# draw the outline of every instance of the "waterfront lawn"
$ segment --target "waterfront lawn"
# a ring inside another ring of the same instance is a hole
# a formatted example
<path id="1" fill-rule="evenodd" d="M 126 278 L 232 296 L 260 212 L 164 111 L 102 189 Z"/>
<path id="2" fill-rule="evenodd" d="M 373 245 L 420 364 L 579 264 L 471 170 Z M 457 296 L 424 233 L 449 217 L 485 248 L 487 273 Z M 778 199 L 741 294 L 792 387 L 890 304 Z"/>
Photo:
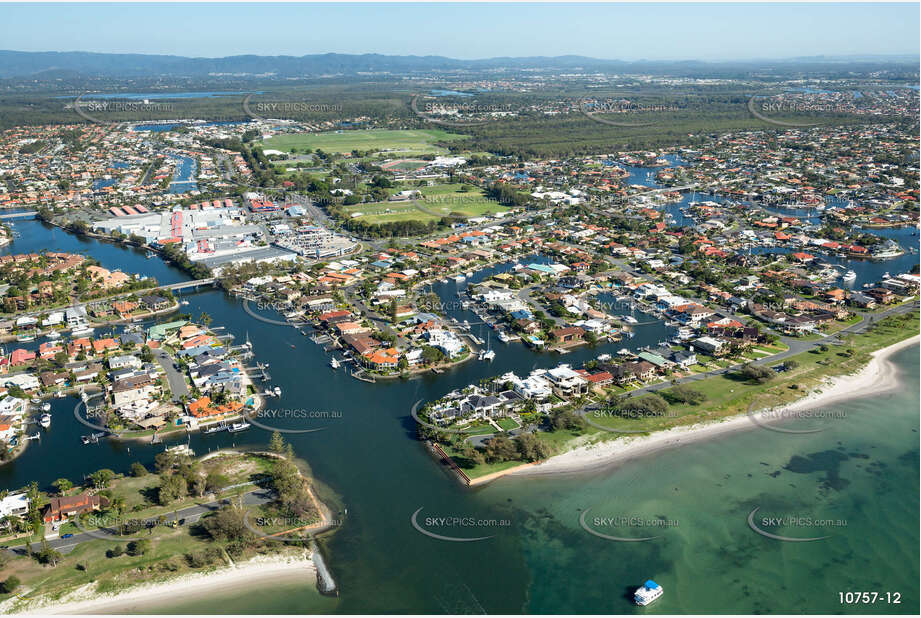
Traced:
<path id="1" fill-rule="evenodd" d="M 400 130 L 373 129 L 369 130 L 348 130 L 318 133 L 297 133 L 278 135 L 263 141 L 264 148 L 288 152 L 293 148 L 302 150 L 307 148 L 335 153 L 349 153 L 355 150 L 363 151 L 374 150 L 396 152 L 404 154 L 445 154 L 447 149 L 435 146 L 435 142 L 465 139 L 466 136 L 438 129 L 414 130 Z"/>
<path id="2" fill-rule="evenodd" d="M 818 387 L 829 377 L 856 372 L 869 361 L 872 352 L 918 334 L 918 311 L 900 316 L 891 316 L 882 320 L 866 333 L 846 337 L 844 345 L 830 345 L 824 353 L 819 348 L 795 355 L 789 359 L 795 361 L 796 367 L 778 374 L 766 383 L 760 384 L 743 379 L 736 373 L 710 377 L 687 385 L 705 396 L 706 400 L 698 405 L 680 403 L 670 404 L 667 413 L 661 416 L 631 419 L 608 416 L 592 417 L 593 423 L 633 431 L 652 432 L 705 421 L 712 421 L 744 413 L 752 403 L 761 408 L 790 403 Z M 579 445 L 637 435 L 606 431 L 587 425 L 581 432 L 563 430 L 536 434 L 553 454 L 562 453 Z M 518 460 L 499 464 L 486 464 L 464 469 L 468 476 L 474 478 L 524 463 Z"/>

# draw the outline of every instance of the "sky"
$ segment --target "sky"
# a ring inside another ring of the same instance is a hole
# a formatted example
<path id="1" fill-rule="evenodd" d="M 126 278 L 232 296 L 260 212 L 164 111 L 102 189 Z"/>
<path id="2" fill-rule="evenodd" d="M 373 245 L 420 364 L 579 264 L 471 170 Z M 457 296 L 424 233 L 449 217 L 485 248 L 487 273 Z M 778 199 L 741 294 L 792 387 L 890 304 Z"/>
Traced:
<path id="1" fill-rule="evenodd" d="M 0 4 L 0 49 L 24 51 L 81 51 L 213 57 L 246 54 L 298 56 L 323 53 L 377 53 L 391 55 L 435 55 L 463 59 L 501 57 L 579 55 L 605 59 L 700 60 L 766 59 L 808 56 L 919 54 L 919 3 L 728 4 L 446 4 L 242 4 Z"/>

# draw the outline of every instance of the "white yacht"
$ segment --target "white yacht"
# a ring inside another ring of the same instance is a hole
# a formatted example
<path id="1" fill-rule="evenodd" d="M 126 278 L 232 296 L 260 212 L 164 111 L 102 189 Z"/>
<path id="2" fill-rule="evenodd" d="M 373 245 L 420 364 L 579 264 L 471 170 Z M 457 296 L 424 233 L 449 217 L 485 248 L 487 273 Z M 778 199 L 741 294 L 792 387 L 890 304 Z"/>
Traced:
<path id="1" fill-rule="evenodd" d="M 71 331 L 72 336 L 78 337 L 90 335 L 94 332 L 94 328 L 86 326 L 76 328 Z"/>
<path id="2" fill-rule="evenodd" d="M 47 340 L 52 341 L 58 340 L 61 338 L 61 334 L 56 331 L 52 331 L 48 333 L 45 336 Z"/>
<path id="3" fill-rule="evenodd" d="M 644 585 L 636 590 L 634 596 L 634 600 L 637 605 L 643 606 L 648 605 L 658 599 L 663 593 L 662 587 L 652 580 L 647 580 Z"/>
<path id="4" fill-rule="evenodd" d="M 50 427 L 52 418 L 50 414 L 44 413 L 40 418 L 39 422 L 42 427 L 46 428 Z"/>
<path id="5" fill-rule="evenodd" d="M 842 279 L 845 281 L 852 281 L 856 279 L 857 278 L 857 274 L 853 270 L 849 270 L 844 274 L 842 275 Z"/>
<path id="6" fill-rule="evenodd" d="M 639 322 L 638 321 L 635 317 L 631 316 L 625 316 L 622 318 L 624 322 L 631 324 L 636 324 Z"/>
<path id="7" fill-rule="evenodd" d="M 234 423 L 230 425 L 227 429 L 227 431 L 232 433 L 237 432 L 243 431 L 250 428 L 252 426 L 248 423 L 244 422 L 240 422 L 238 423 Z"/>
<path id="8" fill-rule="evenodd" d="M 341 365 L 341 364 L 334 356 L 330 361 L 330 366 L 334 369 L 338 369 Z"/>
<path id="9" fill-rule="evenodd" d="M 481 350 L 479 354 L 479 360 L 487 361 L 491 361 L 495 358 L 496 354 L 493 350 L 489 349 L 490 350 Z"/>
<path id="10" fill-rule="evenodd" d="M 509 343 L 512 339 L 507 335 L 505 331 L 500 330 L 497 336 L 497 337 L 501 342 L 505 343 Z"/>

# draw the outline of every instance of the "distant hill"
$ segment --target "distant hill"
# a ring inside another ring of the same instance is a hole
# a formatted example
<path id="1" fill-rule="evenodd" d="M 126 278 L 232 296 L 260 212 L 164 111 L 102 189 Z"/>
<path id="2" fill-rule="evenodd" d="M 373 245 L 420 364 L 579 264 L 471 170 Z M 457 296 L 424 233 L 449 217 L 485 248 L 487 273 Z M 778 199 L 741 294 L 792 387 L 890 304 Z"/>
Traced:
<path id="1" fill-rule="evenodd" d="M 280 77 L 335 75 L 353 75 L 361 73 L 399 73 L 449 71 L 466 71 L 542 69 L 685 75 L 731 76 L 752 71 L 777 69 L 780 65 L 786 70 L 815 70 L 839 68 L 844 62 L 860 70 L 912 66 L 917 67 L 917 59 L 908 56 L 820 57 L 773 60 L 751 60 L 728 62 L 676 61 L 634 61 L 608 60 L 576 56 L 501 58 L 462 60 L 438 56 L 392 56 L 377 54 L 317 54 L 298 57 L 244 55 L 219 58 L 195 58 L 169 55 L 111 54 L 84 52 L 38 52 L 0 51 L 0 78 L 79 74 L 88 77 L 128 78 L 141 76 L 198 77 L 217 74 L 236 75 L 274 75 Z"/>

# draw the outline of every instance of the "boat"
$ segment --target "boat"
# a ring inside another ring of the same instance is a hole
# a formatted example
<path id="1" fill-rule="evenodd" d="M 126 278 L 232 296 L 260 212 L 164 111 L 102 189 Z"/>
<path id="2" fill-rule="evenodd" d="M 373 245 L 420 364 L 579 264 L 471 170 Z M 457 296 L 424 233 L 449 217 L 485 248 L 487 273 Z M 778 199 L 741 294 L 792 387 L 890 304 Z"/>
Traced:
<path id="1" fill-rule="evenodd" d="M 218 432 L 225 431 L 227 428 L 226 423 L 220 422 L 212 426 L 210 426 L 205 429 L 203 429 L 202 433 L 207 434 L 217 433 Z"/>
<path id="2" fill-rule="evenodd" d="M 499 331 L 498 335 L 497 336 L 500 341 L 504 343 L 509 343 L 512 339 L 507 335 L 505 331 Z"/>
<path id="3" fill-rule="evenodd" d="M 857 274 L 852 270 L 848 270 L 843 276 L 842 274 L 842 279 L 845 281 L 852 281 L 856 279 L 857 278 Z"/>
<path id="4" fill-rule="evenodd" d="M 648 605 L 663 595 L 663 588 L 651 579 L 645 582 L 645 584 L 636 590 L 634 596 L 634 601 L 637 605 L 644 606 Z"/>
<path id="5" fill-rule="evenodd" d="M 44 428 L 50 427 L 51 423 L 51 415 L 46 413 L 40 417 L 39 424 Z"/>
<path id="6" fill-rule="evenodd" d="M 465 280 L 465 276 L 463 274 L 460 274 L 453 277 L 456 282 L 460 282 Z"/>
<path id="7" fill-rule="evenodd" d="M 179 303 L 181 306 L 185 306 L 189 305 L 189 301 L 185 300 L 184 300 Z"/>
<path id="8" fill-rule="evenodd" d="M 602 354 L 597 357 L 597 360 L 601 362 L 605 362 L 610 361 L 612 357 L 611 356 L 610 354 Z"/>
<path id="9" fill-rule="evenodd" d="M 47 412 L 50 411 L 51 407 L 50 403 L 45 402 L 47 403 L 42 404 L 41 408 L 43 412 Z"/>
<path id="10" fill-rule="evenodd" d="M 82 327 L 79 327 L 72 330 L 71 333 L 74 336 L 84 336 L 92 334 L 94 332 L 94 328 L 86 326 Z"/>
<path id="11" fill-rule="evenodd" d="M 156 256 L 156 254 L 152 251 L 147 251 L 146 256 L 147 259 L 150 259 Z"/>
<path id="12" fill-rule="evenodd" d="M 56 331 L 52 331 L 48 333 L 45 336 L 47 340 L 52 341 L 58 340 L 61 338 L 61 334 Z"/>
<path id="13" fill-rule="evenodd" d="M 273 392 L 275 395 L 276 396 L 281 396 L 282 391 L 280 387 L 276 386 L 275 386 L 273 390 Z"/>
<path id="14" fill-rule="evenodd" d="M 227 432 L 233 433 L 243 431 L 248 429 L 252 426 L 248 423 L 244 422 L 240 422 L 238 423 L 234 423 L 227 427 Z"/>
<path id="15" fill-rule="evenodd" d="M 331 358 L 329 365 L 330 364 L 331 368 L 336 369 L 338 369 L 341 365 L 341 364 L 335 357 Z"/>
<path id="16" fill-rule="evenodd" d="M 29 342 L 34 341 L 36 337 L 33 333 L 24 333 L 16 336 L 16 342 Z"/>
<path id="17" fill-rule="evenodd" d="M 622 318 L 624 322 L 631 324 L 636 324 L 639 322 L 638 321 L 635 317 L 631 316 L 626 316 Z"/>

